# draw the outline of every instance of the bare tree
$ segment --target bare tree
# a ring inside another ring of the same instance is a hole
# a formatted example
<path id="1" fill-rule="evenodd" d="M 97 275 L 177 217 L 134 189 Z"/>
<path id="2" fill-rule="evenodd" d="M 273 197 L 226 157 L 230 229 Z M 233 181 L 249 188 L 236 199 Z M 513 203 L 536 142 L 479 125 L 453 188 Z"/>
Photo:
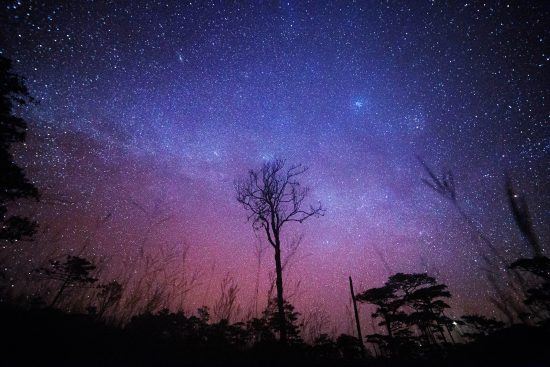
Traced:
<path id="1" fill-rule="evenodd" d="M 274 250 L 276 274 L 277 302 L 281 344 L 286 344 L 287 338 L 284 307 L 281 253 L 281 232 L 284 225 L 291 222 L 303 223 L 307 219 L 324 215 L 325 211 L 319 203 L 316 207 L 311 205 L 306 210 L 304 202 L 309 192 L 309 188 L 302 186 L 297 179 L 301 175 L 306 172 L 307 168 L 301 165 L 291 165 L 285 169 L 285 160 L 277 159 L 272 161 L 265 162 L 260 170 L 250 170 L 246 176 L 235 184 L 237 200 L 249 214 L 248 219 L 252 224 L 254 230 L 265 232 L 268 241 Z"/>
<path id="2" fill-rule="evenodd" d="M 305 337 L 308 342 L 312 343 L 319 337 L 323 334 L 327 334 L 329 330 L 331 322 L 330 315 L 324 310 L 320 308 L 314 307 L 304 315 L 302 321 Z"/>
<path id="3" fill-rule="evenodd" d="M 238 317 L 241 311 L 240 307 L 237 303 L 237 299 L 239 288 L 234 278 L 230 274 L 226 274 L 220 286 L 220 296 L 213 306 L 212 310 L 213 314 L 217 319 L 218 321 L 225 320 L 231 322 L 234 317 Z"/>

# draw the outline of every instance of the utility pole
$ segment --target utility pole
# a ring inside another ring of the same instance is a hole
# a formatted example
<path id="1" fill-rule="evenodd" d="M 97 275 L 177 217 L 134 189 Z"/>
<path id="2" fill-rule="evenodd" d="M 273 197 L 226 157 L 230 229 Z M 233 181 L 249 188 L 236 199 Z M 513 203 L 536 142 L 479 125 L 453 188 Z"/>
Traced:
<path id="1" fill-rule="evenodd" d="M 350 275 L 349 278 L 350 290 L 353 303 L 355 318 L 358 338 L 360 342 L 361 348 L 364 352 L 365 350 L 363 342 L 361 330 L 359 317 L 358 313 L 357 304 L 353 287 L 352 279 Z"/>

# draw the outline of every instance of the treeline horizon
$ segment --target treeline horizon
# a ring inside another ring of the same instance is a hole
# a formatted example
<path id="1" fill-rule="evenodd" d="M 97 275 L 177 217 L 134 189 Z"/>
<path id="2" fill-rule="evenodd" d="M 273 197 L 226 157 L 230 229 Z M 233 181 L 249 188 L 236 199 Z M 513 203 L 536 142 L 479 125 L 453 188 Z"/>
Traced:
<path id="1" fill-rule="evenodd" d="M 337 333 L 330 324 L 330 316 L 323 313 L 301 313 L 292 306 L 284 276 L 288 259 L 298 247 L 300 238 L 290 242 L 286 227 L 299 228 L 300 224 L 326 214 L 322 203 L 309 203 L 309 188 L 299 182 L 307 167 L 280 159 L 273 159 L 235 180 L 235 203 L 241 205 L 252 230 L 267 241 L 274 261 L 274 270 L 264 305 L 259 304 L 258 288 L 254 307 L 244 311 L 238 301 L 239 283 L 228 274 L 219 285 L 219 296 L 210 307 L 203 306 L 192 312 L 184 312 L 189 294 L 202 275 L 187 268 L 188 247 L 148 253 L 143 250 L 137 260 L 144 270 L 136 274 L 132 268 L 122 270 L 119 276 L 107 276 L 109 263 L 85 256 L 86 243 L 81 244 L 81 251 L 46 257 L 47 261 L 27 274 L 30 287 L 21 293 L 14 293 L 11 288 L 15 280 L 0 272 L 0 307 L 6 329 L 14 336 L 9 344 L 16 350 L 27 330 L 34 332 L 56 325 L 76 338 L 108 336 L 110 342 L 121 345 L 122 360 L 129 362 L 131 352 L 153 343 L 151 359 L 163 351 L 167 363 L 176 363 L 183 354 L 191 354 L 193 361 L 217 359 L 211 355 L 245 358 L 247 363 L 274 357 L 291 356 L 297 364 L 303 361 L 361 363 L 432 361 L 459 363 L 462 354 L 470 352 L 474 359 L 484 360 L 483 345 L 490 350 L 496 346 L 530 343 L 533 361 L 547 361 L 548 353 L 537 349 L 550 328 L 550 260 L 545 254 L 546 245 L 539 240 L 527 202 L 508 177 L 503 186 L 514 222 L 531 252 L 530 256 L 510 259 L 476 224 L 467 214 L 458 196 L 453 174 L 449 171 L 439 174 L 419 158 L 425 172 L 424 184 L 452 206 L 475 235 L 481 266 L 478 273 L 492 286 L 489 301 L 494 306 L 496 317 L 470 314 L 453 317 L 449 315 L 451 291 L 432 274 L 395 272 L 383 284 L 365 289 L 351 290 L 350 299 L 359 310 L 355 313 L 349 312 L 350 324 L 356 326 L 352 333 Z M 10 60 L 0 57 L 2 88 L 0 108 L 0 162 L 2 173 L 0 181 L 0 238 L 4 249 L 24 241 L 23 246 L 38 246 L 32 241 L 40 224 L 30 218 L 11 213 L 14 204 L 26 200 L 40 200 L 40 192 L 16 163 L 12 153 L 13 145 L 26 142 L 27 122 L 13 112 L 18 106 L 34 103 L 21 77 L 12 73 Z M 370 325 L 360 325 L 365 320 L 357 315 L 370 313 Z M 74 350 L 83 353 L 92 346 L 77 344 Z M 109 360 L 113 350 L 101 357 Z M 180 264 L 173 267 L 166 267 L 170 263 Z M 350 274 L 354 279 L 362 274 Z M 63 335 L 66 342 L 71 335 Z M 43 340 L 49 347 L 52 342 Z M 509 358 L 503 351 L 501 357 Z"/>

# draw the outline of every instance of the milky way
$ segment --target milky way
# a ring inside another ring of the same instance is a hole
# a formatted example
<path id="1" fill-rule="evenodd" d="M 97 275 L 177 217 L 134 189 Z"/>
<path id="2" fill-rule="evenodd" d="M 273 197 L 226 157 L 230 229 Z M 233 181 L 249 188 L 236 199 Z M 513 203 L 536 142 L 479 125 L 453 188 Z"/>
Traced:
<path id="1" fill-rule="evenodd" d="M 359 289 L 381 284 L 392 272 L 428 271 L 450 286 L 455 313 L 481 309 L 491 313 L 491 306 L 480 306 L 487 295 L 474 236 L 453 207 L 420 182 L 426 176 L 416 157 L 421 157 L 438 171 L 450 168 L 455 174 L 460 202 L 477 227 L 510 256 L 528 251 L 511 219 L 502 184 L 507 171 L 528 199 L 542 243 L 548 240 L 548 155 L 550 147 L 547 104 L 548 90 L 547 14 L 541 2 L 449 4 L 437 1 L 415 2 L 262 2 L 246 5 L 235 2 L 139 2 L 102 1 L 47 2 L 10 0 L 1 10 L 2 54 L 13 59 L 16 71 L 25 76 L 31 93 L 40 103 L 22 111 L 31 124 L 27 146 L 18 150 L 19 159 L 44 194 L 35 212 L 47 239 L 55 232 L 56 246 L 75 252 L 86 242 L 89 254 L 116 259 L 146 247 L 190 245 L 189 261 L 205 275 L 191 302 L 195 307 L 216 298 L 220 279 L 229 274 L 239 281 L 243 308 L 251 303 L 257 278 L 255 248 L 262 245 L 236 201 L 233 180 L 275 156 L 310 167 L 302 181 L 311 187 L 311 202 L 321 201 L 327 210 L 325 217 L 288 228 L 287 238 L 303 233 L 303 241 L 287 270 L 287 288 L 299 310 L 321 307 L 341 322 L 349 300 L 346 276 L 353 275 Z M 261 295 L 267 291 L 273 258 L 269 248 L 263 254 L 260 270 Z M 44 253 L 48 245 L 37 240 L 21 252 Z M 20 253 L 13 261 L 14 271 L 27 265 L 29 259 Z"/>

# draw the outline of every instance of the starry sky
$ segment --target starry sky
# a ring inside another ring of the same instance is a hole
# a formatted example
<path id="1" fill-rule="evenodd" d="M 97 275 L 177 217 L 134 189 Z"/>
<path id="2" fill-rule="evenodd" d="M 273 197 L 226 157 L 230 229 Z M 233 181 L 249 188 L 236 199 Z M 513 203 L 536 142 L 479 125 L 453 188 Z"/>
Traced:
<path id="1" fill-rule="evenodd" d="M 259 268 L 255 253 L 267 243 L 254 233 L 234 195 L 234 180 L 276 156 L 310 167 L 302 182 L 311 187 L 310 202 L 320 201 L 328 211 L 324 217 L 288 227 L 285 233 L 289 242 L 301 234 L 304 238 L 286 270 L 287 291 L 300 311 L 321 308 L 331 315 L 335 324 L 347 323 L 348 276 L 353 275 L 357 291 L 379 285 L 393 272 L 427 271 L 450 286 L 454 313 L 493 310 L 484 301 L 490 292 L 483 279 L 476 240 L 454 208 L 420 181 L 426 176 L 416 156 L 420 156 L 436 170 L 450 169 L 455 173 L 459 201 L 476 226 L 510 257 L 529 253 L 511 218 L 503 188 L 505 171 L 509 173 L 529 202 L 541 242 L 548 243 L 550 133 L 548 123 L 548 12 L 541 2 L 348 1 L 336 2 L 301 1 L 216 2 L 204 1 L 5 1 L 0 11 L 1 53 L 14 61 L 15 71 L 26 77 L 30 92 L 40 103 L 20 111 L 31 124 L 26 146 L 17 149 L 17 157 L 44 195 L 40 204 L 28 204 L 42 227 L 36 242 L 15 252 L 11 271 L 26 269 L 53 248 L 104 257 L 115 265 L 144 249 L 189 247 L 189 266 L 203 274 L 189 301 L 191 308 L 216 299 L 219 281 L 229 274 L 239 283 L 242 308 L 252 303 L 256 285 L 265 296 L 273 266 L 271 248 L 263 250 Z"/>

